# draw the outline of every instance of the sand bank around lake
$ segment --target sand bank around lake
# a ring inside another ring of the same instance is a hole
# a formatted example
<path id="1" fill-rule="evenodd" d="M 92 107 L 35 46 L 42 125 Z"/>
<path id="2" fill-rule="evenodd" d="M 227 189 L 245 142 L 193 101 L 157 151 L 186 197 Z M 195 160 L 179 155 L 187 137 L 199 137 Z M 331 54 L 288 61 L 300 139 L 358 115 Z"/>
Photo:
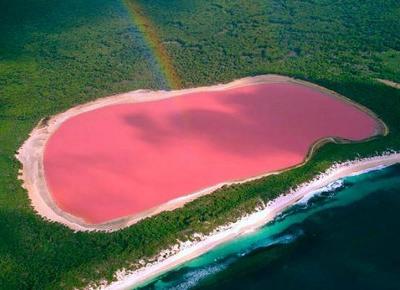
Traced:
<path id="1" fill-rule="evenodd" d="M 245 78 L 226 84 L 175 91 L 154 91 L 142 90 L 106 97 L 71 109 L 47 119 L 42 120 L 40 124 L 31 132 L 30 136 L 18 151 L 17 157 L 22 164 L 21 177 L 23 185 L 27 190 L 33 207 L 40 215 L 46 219 L 64 224 L 74 230 L 79 231 L 93 230 L 110 231 L 117 230 L 129 226 L 146 217 L 154 215 L 163 211 L 176 209 L 201 196 L 212 192 L 224 185 L 240 182 L 245 182 L 272 174 L 276 174 L 283 171 L 268 172 L 264 174 L 242 180 L 220 183 L 211 187 L 171 200 L 161 205 L 142 212 L 140 214 L 132 215 L 101 224 L 91 224 L 80 218 L 60 209 L 51 194 L 46 181 L 43 162 L 46 143 L 58 128 L 66 121 L 83 113 L 113 105 L 149 102 L 171 98 L 182 95 L 199 92 L 216 92 L 258 84 L 285 83 L 302 85 L 336 98 L 339 98 L 365 112 L 376 120 L 377 126 L 374 135 L 387 134 L 388 130 L 384 123 L 380 120 L 369 110 L 334 92 L 313 84 L 287 77 L 275 75 L 265 75 L 261 76 Z M 327 142 L 344 141 L 332 138 L 324 138 L 315 143 L 309 150 L 302 163 L 295 166 L 300 166 L 307 161 L 317 147 Z"/>
<path id="2" fill-rule="evenodd" d="M 334 182 L 345 177 L 383 168 L 400 162 L 400 153 L 389 152 L 379 156 L 352 161 L 335 165 L 309 182 L 301 185 L 287 193 L 282 195 L 269 203 L 264 207 L 232 224 L 221 227 L 208 236 L 203 236 L 199 235 L 200 240 L 195 242 L 183 242 L 164 251 L 157 257 L 155 257 L 153 262 L 145 263 L 138 270 L 132 271 L 122 270 L 115 274 L 116 281 L 110 284 L 104 283 L 96 286 L 92 285 L 87 287 L 87 289 L 106 289 L 110 290 L 131 289 L 144 283 L 182 264 L 203 254 L 217 246 L 245 234 L 256 230 L 274 219 L 280 213 L 285 209 L 299 201 L 303 198 L 323 188 L 327 187 Z"/>

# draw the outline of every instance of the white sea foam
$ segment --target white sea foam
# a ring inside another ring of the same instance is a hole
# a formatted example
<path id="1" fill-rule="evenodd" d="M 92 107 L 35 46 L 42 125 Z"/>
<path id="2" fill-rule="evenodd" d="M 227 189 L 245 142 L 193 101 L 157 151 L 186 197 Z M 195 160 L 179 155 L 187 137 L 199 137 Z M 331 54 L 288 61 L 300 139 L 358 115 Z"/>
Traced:
<path id="1" fill-rule="evenodd" d="M 289 232 L 291 233 L 287 233 L 278 236 L 268 243 L 263 246 L 263 247 L 267 247 L 275 245 L 284 244 L 289 244 L 297 240 L 299 237 L 304 235 L 304 231 L 301 229 L 296 229 L 296 230 Z"/>
<path id="2" fill-rule="evenodd" d="M 229 265 L 223 264 L 213 264 L 213 265 L 198 269 L 198 270 L 184 274 L 184 275 L 181 280 L 183 282 L 178 284 L 178 285 L 168 287 L 169 289 L 184 290 L 189 289 L 198 284 L 198 282 L 206 277 L 207 277 L 221 271 L 225 269 Z"/>
<path id="3" fill-rule="evenodd" d="M 343 187 L 344 185 L 344 181 L 342 178 L 331 183 L 326 186 L 319 189 L 311 192 L 305 195 L 299 200 L 296 204 L 304 205 L 308 203 L 312 198 L 319 195 L 323 193 L 329 192 L 333 192 Z"/>

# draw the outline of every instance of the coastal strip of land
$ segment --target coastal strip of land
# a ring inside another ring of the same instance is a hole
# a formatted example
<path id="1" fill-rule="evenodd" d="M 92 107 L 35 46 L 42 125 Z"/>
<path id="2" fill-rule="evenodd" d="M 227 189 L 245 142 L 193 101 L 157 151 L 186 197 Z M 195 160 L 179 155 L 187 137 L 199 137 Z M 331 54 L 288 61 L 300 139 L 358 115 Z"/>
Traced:
<path id="1" fill-rule="evenodd" d="M 153 258 L 154 262 L 143 262 L 142 266 L 137 270 L 133 271 L 129 271 L 122 269 L 115 274 L 115 282 L 110 283 L 104 282 L 94 285 L 89 285 L 86 289 L 106 289 L 110 290 L 131 289 L 140 285 L 176 267 L 209 251 L 217 246 L 258 229 L 272 220 L 285 209 L 299 201 L 304 197 L 316 192 L 320 189 L 325 187 L 340 179 L 353 175 L 359 174 L 393 165 L 400 162 L 400 153 L 394 152 L 388 152 L 381 155 L 373 157 L 350 161 L 338 164 L 334 164 L 332 167 L 309 182 L 302 184 L 286 193 L 271 201 L 264 207 L 257 210 L 253 213 L 242 218 L 236 222 L 219 228 L 211 234 L 207 236 L 197 235 L 198 240 L 183 242 L 161 252 L 159 256 Z"/>

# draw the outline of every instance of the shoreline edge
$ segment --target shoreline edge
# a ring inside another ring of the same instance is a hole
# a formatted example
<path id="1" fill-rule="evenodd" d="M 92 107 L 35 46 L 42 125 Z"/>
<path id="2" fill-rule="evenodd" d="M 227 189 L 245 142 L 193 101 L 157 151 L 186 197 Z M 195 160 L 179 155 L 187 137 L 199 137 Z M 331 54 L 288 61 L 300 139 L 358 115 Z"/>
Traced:
<path id="1" fill-rule="evenodd" d="M 338 163 L 333 165 L 327 170 L 308 182 L 301 184 L 296 188 L 292 189 L 269 202 L 265 207 L 256 209 L 254 213 L 245 216 L 233 223 L 218 228 L 209 235 L 205 236 L 199 235 L 196 237 L 201 239 L 194 242 L 190 241 L 182 242 L 170 248 L 160 252 L 159 256 L 153 258 L 155 262 L 144 264 L 137 270 L 132 271 L 121 269 L 114 274 L 115 281 L 110 283 L 105 281 L 101 281 L 97 284 L 88 285 L 85 289 L 100 289 L 115 290 L 130 289 L 140 286 L 186 262 L 196 258 L 218 246 L 229 241 L 257 230 L 271 221 L 284 210 L 293 205 L 309 194 L 329 185 L 338 180 L 349 176 L 361 174 L 388 167 L 395 164 L 400 163 L 400 152 L 389 151 L 380 155 L 372 157 Z"/>
<path id="2" fill-rule="evenodd" d="M 75 231 L 97 231 L 112 232 L 132 225 L 145 218 L 153 216 L 162 212 L 174 210 L 204 195 L 210 194 L 224 185 L 230 185 L 236 183 L 245 183 L 260 178 L 280 173 L 302 166 L 312 157 L 315 150 L 327 142 L 340 143 L 355 143 L 360 141 L 352 141 L 331 137 L 320 139 L 310 146 L 309 151 L 302 162 L 291 167 L 250 177 L 243 180 L 229 180 L 182 196 L 140 213 L 123 217 L 100 224 L 91 224 L 82 219 L 63 210 L 57 205 L 51 194 L 46 181 L 43 162 L 44 152 L 47 141 L 58 128 L 67 120 L 80 114 L 107 106 L 119 104 L 127 104 L 156 101 L 170 98 L 194 92 L 221 91 L 251 85 L 273 83 L 289 83 L 297 85 L 301 85 L 339 99 L 357 108 L 375 119 L 377 126 L 374 135 L 359 142 L 364 142 L 382 135 L 388 135 L 389 129 L 384 122 L 374 112 L 342 95 L 313 83 L 281 75 L 268 74 L 238 79 L 228 83 L 208 86 L 171 91 L 160 91 L 140 90 L 104 97 L 69 109 L 63 112 L 41 120 L 37 126 L 32 130 L 28 138 L 19 149 L 16 157 L 22 165 L 19 174 L 19 178 L 22 182 L 22 187 L 26 189 L 33 208 L 37 213 L 46 220 L 60 223 Z"/>

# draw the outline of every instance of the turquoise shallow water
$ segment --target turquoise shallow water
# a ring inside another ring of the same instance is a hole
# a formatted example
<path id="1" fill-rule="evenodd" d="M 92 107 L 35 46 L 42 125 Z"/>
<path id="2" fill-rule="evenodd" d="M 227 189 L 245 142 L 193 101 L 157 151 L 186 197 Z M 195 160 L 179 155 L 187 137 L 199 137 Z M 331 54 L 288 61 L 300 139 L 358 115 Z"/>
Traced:
<path id="1" fill-rule="evenodd" d="M 145 285 L 142 289 L 299 289 L 400 289 L 400 164 L 380 170 L 345 178 L 339 188 L 319 194 L 307 201 L 293 206 L 267 225 L 256 232 L 227 243 L 169 272 Z"/>

